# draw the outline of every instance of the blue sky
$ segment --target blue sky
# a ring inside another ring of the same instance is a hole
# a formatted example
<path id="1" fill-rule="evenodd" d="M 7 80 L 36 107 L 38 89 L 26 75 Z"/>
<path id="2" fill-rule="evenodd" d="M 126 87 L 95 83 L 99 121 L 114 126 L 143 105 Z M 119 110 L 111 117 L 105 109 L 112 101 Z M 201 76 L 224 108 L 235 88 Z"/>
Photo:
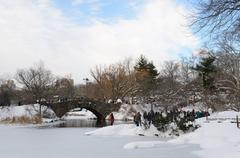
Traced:
<path id="1" fill-rule="evenodd" d="M 140 8 L 149 0 L 79 0 L 79 4 L 77 0 L 54 0 L 54 4 L 61 10 L 62 10 L 65 15 L 66 16 L 70 18 L 76 22 L 82 24 L 90 24 L 89 17 L 93 17 L 101 19 L 106 21 L 107 22 L 114 22 L 120 18 L 127 19 L 134 19 L 139 8 Z M 193 1 L 191 0 L 174 0 L 176 3 L 190 9 L 192 8 Z"/>
<path id="2" fill-rule="evenodd" d="M 62 10 L 65 15 L 71 18 L 76 22 L 80 23 L 81 24 L 88 24 L 89 22 L 89 17 L 93 17 L 101 19 L 106 21 L 107 22 L 113 22 L 120 18 L 129 19 L 133 18 L 135 17 L 136 9 L 138 9 L 133 6 L 134 5 L 141 7 L 141 5 L 143 5 L 145 1 L 143 0 L 132 0 L 134 1 L 126 0 L 82 0 L 85 2 L 78 3 L 73 0 L 54 0 L 54 4 L 60 9 Z"/>

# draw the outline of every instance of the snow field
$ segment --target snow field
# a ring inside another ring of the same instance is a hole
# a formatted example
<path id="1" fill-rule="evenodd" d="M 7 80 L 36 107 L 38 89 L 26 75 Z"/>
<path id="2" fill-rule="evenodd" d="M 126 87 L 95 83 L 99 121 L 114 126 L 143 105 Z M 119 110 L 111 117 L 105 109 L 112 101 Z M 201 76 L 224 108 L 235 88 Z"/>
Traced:
<path id="1" fill-rule="evenodd" d="M 231 123 L 236 116 L 236 115 L 240 116 L 240 112 L 228 111 L 223 111 L 225 112 L 213 113 L 209 118 L 208 116 L 209 121 L 206 121 L 206 118 L 202 118 L 195 121 L 202 126 L 194 132 L 181 135 L 181 136 L 171 140 L 167 141 L 143 141 L 131 142 L 123 146 L 124 149 L 130 149 L 153 148 L 158 148 L 164 144 L 167 145 L 173 144 L 174 145 L 200 145 L 201 150 L 196 151 L 192 152 L 197 156 L 204 158 L 239 158 L 240 152 L 240 129 L 237 128 L 235 123 Z M 167 134 L 161 133 L 154 127 L 152 125 L 149 130 L 145 130 L 141 127 L 137 127 L 134 125 L 117 125 L 113 126 L 110 126 L 98 129 L 91 132 L 84 133 L 87 135 L 104 136 L 117 136 L 115 135 L 124 136 L 136 136 L 140 134 L 147 136 L 155 136 L 156 133 L 161 137 L 169 137 Z M 219 119 L 225 121 L 219 121 Z"/>

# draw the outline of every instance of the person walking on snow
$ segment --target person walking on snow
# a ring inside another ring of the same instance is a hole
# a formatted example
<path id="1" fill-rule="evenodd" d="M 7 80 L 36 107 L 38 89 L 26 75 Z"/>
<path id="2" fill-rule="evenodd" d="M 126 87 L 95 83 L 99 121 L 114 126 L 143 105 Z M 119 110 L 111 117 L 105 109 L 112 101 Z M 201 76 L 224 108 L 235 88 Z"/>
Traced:
<path id="1" fill-rule="evenodd" d="M 137 127 L 138 126 L 140 125 L 141 127 L 141 116 L 140 112 L 137 112 L 134 116 L 134 121 Z"/>
<path id="2" fill-rule="evenodd" d="M 114 121 L 114 116 L 112 112 L 109 117 L 111 127 L 113 125 Z"/>
<path id="3" fill-rule="evenodd" d="M 142 126 L 142 122 L 141 118 L 142 116 L 140 112 L 138 112 L 138 121 L 140 126 Z"/>

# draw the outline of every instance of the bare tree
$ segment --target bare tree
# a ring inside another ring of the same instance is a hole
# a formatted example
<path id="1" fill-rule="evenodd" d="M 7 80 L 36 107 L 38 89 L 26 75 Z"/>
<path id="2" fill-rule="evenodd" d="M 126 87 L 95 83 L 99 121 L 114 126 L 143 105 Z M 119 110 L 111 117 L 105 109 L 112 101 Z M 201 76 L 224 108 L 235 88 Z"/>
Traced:
<path id="1" fill-rule="evenodd" d="M 196 11 L 195 15 L 193 19 L 193 25 L 196 29 L 201 31 L 210 33 L 211 36 L 216 38 L 224 36 L 227 34 L 233 36 L 233 35 L 237 37 L 239 40 L 240 30 L 240 5 L 239 0 L 199 0 L 198 6 L 196 7 Z"/>
<path id="2" fill-rule="evenodd" d="M 16 79 L 19 83 L 23 85 L 23 88 L 27 94 L 33 95 L 32 96 L 33 100 L 38 101 L 36 100 L 40 101 L 47 98 L 50 92 L 51 92 L 52 86 L 55 80 L 55 79 L 51 71 L 45 68 L 43 63 L 39 63 L 34 67 L 32 67 L 28 69 L 22 69 L 18 70 L 16 75 Z M 39 109 L 40 115 L 41 117 L 41 104 Z"/>
<path id="3" fill-rule="evenodd" d="M 180 83 L 178 82 L 179 76 L 179 63 L 175 61 L 166 61 L 164 64 L 159 76 L 157 80 L 157 89 L 154 96 L 154 100 L 158 102 L 159 106 L 161 106 L 167 109 L 170 108 L 177 103 L 177 94 L 176 92 L 178 91 Z"/>
<path id="4" fill-rule="evenodd" d="M 91 74 L 98 86 L 104 96 L 105 99 L 110 99 L 115 100 L 119 98 L 122 99 L 133 91 L 135 84 L 135 76 L 133 67 L 131 64 L 131 59 L 127 59 L 122 62 L 103 67 L 102 66 L 98 66 L 93 70 L 91 70 Z"/>
<path id="5" fill-rule="evenodd" d="M 55 85 L 55 94 L 59 96 L 61 98 L 68 99 L 66 98 L 70 99 L 74 97 L 75 90 L 74 87 L 74 80 L 69 76 L 65 76 L 67 77 L 59 78 L 57 79 Z"/>
<path id="6" fill-rule="evenodd" d="M 174 89 L 175 85 L 176 87 L 177 80 L 179 77 L 179 72 L 180 68 L 179 70 L 180 64 L 178 62 L 172 61 L 166 61 L 164 64 L 164 66 L 161 72 L 162 76 L 163 76 L 168 80 L 168 84 L 169 88 Z"/>
<path id="7" fill-rule="evenodd" d="M 179 72 L 179 78 L 181 83 L 182 81 L 183 85 L 187 85 L 189 83 L 194 79 L 196 78 L 197 74 L 198 73 L 196 73 L 192 70 L 192 66 L 193 68 L 196 61 L 196 57 L 193 57 L 193 56 L 189 58 L 183 58 L 181 59 L 179 69 L 180 69 Z"/>
<path id="8" fill-rule="evenodd" d="M 234 108 L 234 110 L 240 111 L 240 64 L 240 51 L 238 50 L 230 43 L 229 43 L 226 42 L 221 44 L 221 52 L 217 54 L 218 64 L 219 67 L 222 71 L 223 75 L 218 79 L 218 83 L 217 84 L 219 89 L 224 91 L 228 96 L 232 108 Z"/>

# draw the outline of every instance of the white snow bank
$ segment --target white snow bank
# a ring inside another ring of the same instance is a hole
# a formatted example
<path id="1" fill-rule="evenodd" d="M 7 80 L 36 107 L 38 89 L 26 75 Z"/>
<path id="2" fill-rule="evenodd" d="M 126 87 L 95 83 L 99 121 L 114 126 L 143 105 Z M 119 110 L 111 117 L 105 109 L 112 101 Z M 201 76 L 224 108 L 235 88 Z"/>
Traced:
<path id="1" fill-rule="evenodd" d="M 162 143 L 178 145 L 191 145 L 196 144 L 201 146 L 201 150 L 192 152 L 195 154 L 203 158 L 239 158 L 240 152 L 240 129 L 237 128 L 236 123 L 232 123 L 228 121 L 225 121 L 220 123 L 216 121 L 205 121 L 205 118 L 196 120 L 203 126 L 195 131 L 196 132 L 189 133 L 168 141 L 168 142 L 157 141 L 141 142 L 133 142 L 129 143 L 124 146 L 125 149 L 150 148 L 158 148 Z M 235 118 L 237 114 L 240 117 L 240 112 L 228 111 L 223 112 L 215 113 L 208 117 L 211 118 L 220 118 L 224 119 L 231 118 Z"/>
<path id="2" fill-rule="evenodd" d="M 207 158 L 214 158 L 212 157 L 221 158 L 239 158 L 240 150 L 240 129 L 237 128 L 235 124 L 225 123 L 219 123 L 214 122 L 210 123 L 207 123 L 202 126 L 203 127 L 199 129 L 195 132 L 187 135 L 182 136 L 177 139 L 169 141 L 172 143 L 183 144 L 199 144 L 202 149 L 201 151 L 196 152 L 196 154 L 202 157 Z"/>
<path id="3" fill-rule="evenodd" d="M 227 118 L 225 119 L 230 118 L 236 118 L 237 115 L 240 116 L 240 112 L 232 111 L 223 111 L 225 112 L 220 112 L 214 113 L 208 118 Z"/>
<path id="4" fill-rule="evenodd" d="M 39 115 L 39 104 L 31 104 L 31 105 L 13 106 L 8 106 L 0 107 L 0 120 L 10 119 L 24 116 L 30 118 L 36 116 L 38 113 Z M 80 111 L 73 111 L 79 109 L 74 109 L 74 110 L 67 113 L 63 118 L 67 120 L 68 119 L 95 119 L 96 117 L 93 113 L 85 109 L 83 109 Z M 47 106 L 41 106 L 42 109 L 43 121 L 50 122 L 53 120 L 51 119 L 56 119 L 57 118 L 55 114 L 51 109 L 46 107 Z M 46 119 L 46 118 L 50 118 L 50 119 Z"/>
<path id="5" fill-rule="evenodd" d="M 154 126 L 152 126 L 148 129 L 146 130 L 139 126 L 140 127 L 136 127 L 136 125 L 132 124 L 120 124 L 122 125 L 117 125 L 104 127 L 90 132 L 84 133 L 87 135 L 93 135 L 110 136 L 116 135 L 127 136 L 136 136 L 140 135 L 149 136 L 155 136 L 156 134 L 164 137 L 164 135 L 157 130 Z"/>
<path id="6" fill-rule="evenodd" d="M 134 113 L 136 110 L 135 106 L 134 105 L 122 104 L 118 112 L 113 112 L 114 118 L 117 120 L 133 120 Z"/>
<path id="7" fill-rule="evenodd" d="M 0 107 L 0 120 L 9 119 L 10 117 L 10 119 L 14 117 L 21 117 L 23 116 L 28 117 L 32 117 L 38 114 L 39 112 L 39 104 L 33 104 L 35 105 L 31 105 L 13 106 L 8 106 Z M 46 106 L 42 106 L 43 117 L 47 117 L 54 118 L 56 117 L 54 112 L 50 109 L 49 110 Z"/>
<path id="8" fill-rule="evenodd" d="M 240 112 L 232 111 L 222 111 L 224 112 L 219 112 L 213 113 L 209 116 L 208 117 L 208 121 L 211 122 L 224 122 L 228 123 L 232 122 L 236 122 L 236 117 L 237 115 L 240 119 Z M 199 124 L 203 124 L 206 120 L 205 116 L 204 118 L 197 119 L 196 122 Z"/>
<path id="9" fill-rule="evenodd" d="M 197 155 L 206 158 L 214 158 L 212 157 L 221 158 L 239 158 L 240 152 L 240 129 L 237 128 L 235 123 L 231 123 L 227 121 L 221 123 L 214 121 L 210 121 L 207 123 L 202 122 L 204 121 L 198 121 L 201 122 L 202 127 L 195 131 L 195 132 L 185 135 L 179 137 L 179 138 L 169 141 L 170 143 L 183 144 L 199 144 L 202 149 L 203 150 L 195 152 Z M 212 118 L 223 118 L 221 119 L 228 118 L 233 118 L 240 114 L 240 113 L 232 111 L 224 111 L 226 112 L 221 112 L 213 114 L 209 117 Z"/>

